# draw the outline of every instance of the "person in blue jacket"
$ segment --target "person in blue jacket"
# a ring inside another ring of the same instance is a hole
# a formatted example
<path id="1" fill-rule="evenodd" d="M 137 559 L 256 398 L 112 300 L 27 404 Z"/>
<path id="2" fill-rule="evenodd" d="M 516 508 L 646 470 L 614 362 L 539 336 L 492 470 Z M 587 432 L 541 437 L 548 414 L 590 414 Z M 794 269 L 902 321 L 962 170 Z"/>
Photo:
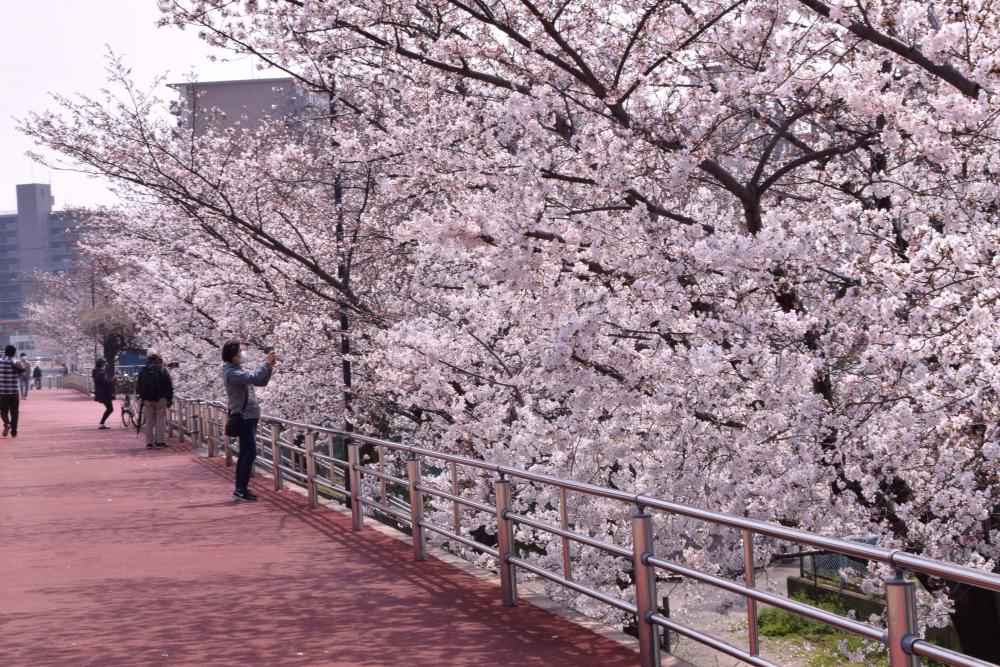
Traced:
<path id="1" fill-rule="evenodd" d="M 239 440 L 239 452 L 236 469 L 235 490 L 231 496 L 240 501 L 257 501 L 257 496 L 248 489 L 250 478 L 257 453 L 256 438 L 257 425 L 261 415 L 261 411 L 254 392 L 254 387 L 267 386 L 277 360 L 273 351 L 267 353 L 265 363 L 255 372 L 244 371 L 241 366 L 242 354 L 241 342 L 233 340 L 225 343 L 222 349 L 222 374 L 227 394 L 227 403 L 229 415 L 237 415 L 240 421 Z"/>

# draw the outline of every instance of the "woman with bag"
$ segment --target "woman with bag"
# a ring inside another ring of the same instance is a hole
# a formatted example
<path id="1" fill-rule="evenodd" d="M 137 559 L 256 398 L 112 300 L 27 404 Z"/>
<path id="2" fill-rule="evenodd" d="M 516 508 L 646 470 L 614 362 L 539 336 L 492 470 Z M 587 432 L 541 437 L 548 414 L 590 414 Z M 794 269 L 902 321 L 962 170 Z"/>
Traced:
<path id="1" fill-rule="evenodd" d="M 103 359 L 97 359 L 95 363 L 95 367 L 92 371 L 93 390 L 94 400 L 104 406 L 105 410 L 98 427 L 101 431 L 109 429 L 105 422 L 113 411 L 113 401 L 115 397 L 115 381 L 107 376 L 106 370 L 107 362 Z"/>
<path id="2" fill-rule="evenodd" d="M 258 497 L 248 490 L 249 481 L 257 453 L 256 438 L 257 425 L 261 415 L 260 408 L 255 396 L 253 386 L 262 387 L 268 384 L 277 359 L 273 351 L 268 352 L 264 363 L 254 374 L 241 369 L 242 349 L 240 341 L 229 341 L 222 348 L 223 365 L 222 372 L 227 394 L 228 417 L 226 425 L 226 436 L 239 437 L 239 454 L 236 469 L 235 492 L 231 495 L 239 501 L 256 501 Z"/>

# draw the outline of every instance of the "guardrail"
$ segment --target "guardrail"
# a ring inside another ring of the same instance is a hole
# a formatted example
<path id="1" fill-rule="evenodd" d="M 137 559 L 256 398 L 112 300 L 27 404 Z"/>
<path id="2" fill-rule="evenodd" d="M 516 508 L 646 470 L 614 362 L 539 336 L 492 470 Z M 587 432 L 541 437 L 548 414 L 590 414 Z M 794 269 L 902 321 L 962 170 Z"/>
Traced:
<path id="1" fill-rule="evenodd" d="M 351 509 L 353 529 L 362 529 L 366 507 L 410 527 L 415 560 L 426 559 L 426 532 L 431 532 L 497 559 L 503 605 L 517 605 L 517 573 L 520 569 L 635 616 L 639 635 L 639 664 L 644 667 L 660 665 L 660 628 L 692 639 L 753 666 L 773 667 L 777 664 L 760 656 L 757 621 L 757 603 L 771 605 L 887 647 L 890 667 L 917 667 L 920 656 L 958 667 L 998 667 L 991 663 L 929 643 L 918 634 L 914 583 L 906 573 L 919 573 L 1000 593 L 1000 575 L 892 549 L 835 538 L 614 489 L 602 487 L 456 455 L 264 415 L 258 434 L 258 465 L 273 474 L 275 490 L 282 489 L 286 477 L 305 486 L 310 506 L 317 506 L 320 494 L 344 498 Z M 754 545 L 756 536 L 770 537 L 891 566 L 893 572 L 885 581 L 886 627 L 880 627 L 758 589 L 754 580 Z M 747 602 L 748 647 L 739 648 L 684 625 L 660 613 L 656 605 L 657 572 L 678 575 L 744 597 Z M 745 574 L 743 583 L 693 569 L 656 555 L 652 522 L 654 511 L 740 530 Z M 216 456 L 221 446 L 231 466 L 236 442 L 223 435 L 226 409 L 222 403 L 193 399 L 176 399 L 167 424 L 171 431 L 206 448 L 209 456 Z M 621 546 L 570 529 L 567 498 L 569 492 L 618 501 L 627 509 L 633 538 L 631 546 Z M 573 578 L 571 568 L 572 543 L 590 546 L 631 562 L 635 583 L 635 599 L 628 600 L 600 591 Z M 517 524 L 552 534 L 561 540 L 562 572 L 555 573 L 518 556 L 513 530 Z M 559 526 L 513 511 L 510 487 L 516 480 L 555 488 L 558 494 Z M 461 533 L 460 512 L 480 512 L 494 517 L 497 527 L 496 549 Z M 460 470 L 471 469 L 495 476 L 493 502 L 461 496 Z M 452 504 L 452 526 L 432 524 L 424 515 L 427 497 Z M 422 464 L 431 462 L 446 465 L 451 480 L 448 489 L 422 481 Z M 406 479 L 387 472 L 386 452 L 404 456 Z M 362 465 L 360 451 L 362 444 L 378 449 L 378 468 Z M 378 498 L 367 495 L 361 481 L 366 478 L 377 481 Z M 387 487 L 401 488 L 408 502 L 387 493 Z M 346 447 L 347 459 L 333 455 L 337 444 Z"/>
<path id="2" fill-rule="evenodd" d="M 32 378 L 30 387 L 32 391 L 37 391 L 45 389 L 59 389 L 63 388 L 66 376 L 60 374 L 58 375 L 43 375 L 42 378 Z"/>

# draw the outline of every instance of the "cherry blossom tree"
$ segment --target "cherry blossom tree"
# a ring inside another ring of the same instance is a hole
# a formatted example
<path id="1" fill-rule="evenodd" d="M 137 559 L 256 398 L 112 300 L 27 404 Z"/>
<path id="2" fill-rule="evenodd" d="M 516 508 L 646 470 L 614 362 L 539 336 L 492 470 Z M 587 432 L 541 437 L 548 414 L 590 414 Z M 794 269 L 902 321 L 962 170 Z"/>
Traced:
<path id="1" fill-rule="evenodd" d="M 93 259 L 70 271 L 35 275 L 35 299 L 28 304 L 26 319 L 51 347 L 60 351 L 68 363 L 80 368 L 88 369 L 98 355 L 107 360 L 109 372 L 113 375 L 118 355 L 136 344 L 136 324 L 128 311 L 119 303 L 111 277 L 116 273 L 115 261 Z M 76 210 L 75 217 L 81 220 L 95 220 L 99 214 Z"/>
<path id="2" fill-rule="evenodd" d="M 163 0 L 164 23 L 196 28 L 211 43 L 259 58 L 331 99 L 330 113 L 300 138 L 272 129 L 198 138 L 157 124 L 157 99 L 132 92 L 123 99 L 64 101 L 64 113 L 37 115 L 24 126 L 30 135 L 97 174 L 114 179 L 141 207 L 126 214 L 128 254 L 143 257 L 169 229 L 169 253 L 148 267 L 170 285 L 147 300 L 178 345 L 217 345 L 220 332 L 261 331 L 288 344 L 303 372 L 282 398 L 291 412 L 344 410 L 334 373 L 319 361 L 343 339 L 339 315 L 351 313 L 361 429 L 407 433 L 448 448 L 513 464 L 814 530 L 874 537 L 878 543 L 997 571 L 1000 494 L 997 398 L 998 88 L 1000 84 L 1000 14 L 987 2 L 622 0 L 617 2 L 413 0 L 296 1 Z M 924 579 L 923 583 L 956 624 L 966 650 L 990 659 L 1000 655 L 997 608 L 991 595 Z M 659 527 L 662 549 L 697 565 L 731 567 L 737 554 L 717 550 L 710 528 L 679 518 Z M 609 505 L 579 500 L 572 508 L 580 529 L 622 539 L 628 528 Z M 584 551 L 578 557 L 589 580 L 614 589 L 628 568 Z M 329 223 L 347 211 L 352 233 L 338 236 Z M 349 185 L 344 203 L 330 195 L 337 177 Z M 337 270 L 349 254 L 354 273 L 347 282 Z M 260 300 L 232 304 L 233 292 Z"/>

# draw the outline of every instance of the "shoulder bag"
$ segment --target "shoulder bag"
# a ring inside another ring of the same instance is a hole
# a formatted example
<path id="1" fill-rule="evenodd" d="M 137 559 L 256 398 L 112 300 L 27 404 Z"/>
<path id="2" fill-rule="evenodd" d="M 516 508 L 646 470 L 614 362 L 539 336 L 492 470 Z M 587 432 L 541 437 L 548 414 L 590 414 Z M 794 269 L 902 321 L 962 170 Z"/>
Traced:
<path id="1" fill-rule="evenodd" d="M 240 412 L 229 412 L 225 428 L 225 435 L 231 437 L 239 437 L 242 431 L 243 414 L 245 411 L 249 395 L 250 388 L 246 387 L 246 394 L 243 406 Z"/>

